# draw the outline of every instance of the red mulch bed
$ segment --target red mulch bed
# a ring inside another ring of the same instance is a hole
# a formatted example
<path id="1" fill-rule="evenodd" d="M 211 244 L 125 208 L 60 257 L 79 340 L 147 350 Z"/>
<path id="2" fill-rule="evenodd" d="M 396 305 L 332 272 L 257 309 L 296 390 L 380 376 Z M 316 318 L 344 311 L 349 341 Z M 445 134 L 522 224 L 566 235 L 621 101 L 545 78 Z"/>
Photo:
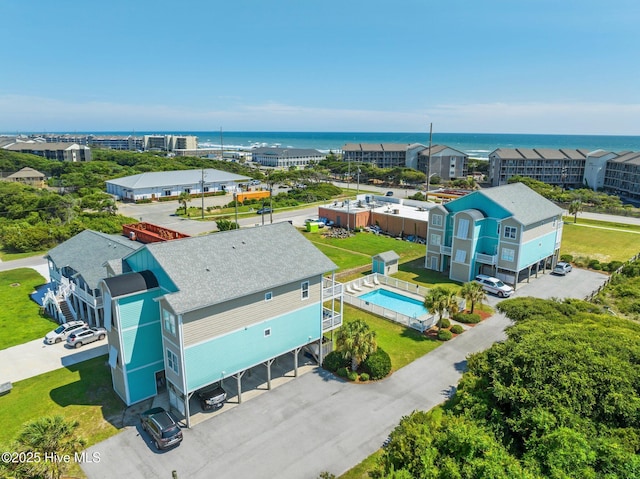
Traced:
<path id="1" fill-rule="evenodd" d="M 437 340 L 438 329 L 437 327 L 433 327 L 423 333 L 428 338 Z M 479 310 L 475 310 L 474 313 L 479 315 L 481 319 L 481 322 L 491 316 L 491 313 L 484 311 Z M 464 324 L 464 326 L 469 327 L 473 327 L 480 323 L 473 324 Z M 453 334 L 454 339 L 458 335 Z M 466 309 L 464 312 L 469 313 Z"/>

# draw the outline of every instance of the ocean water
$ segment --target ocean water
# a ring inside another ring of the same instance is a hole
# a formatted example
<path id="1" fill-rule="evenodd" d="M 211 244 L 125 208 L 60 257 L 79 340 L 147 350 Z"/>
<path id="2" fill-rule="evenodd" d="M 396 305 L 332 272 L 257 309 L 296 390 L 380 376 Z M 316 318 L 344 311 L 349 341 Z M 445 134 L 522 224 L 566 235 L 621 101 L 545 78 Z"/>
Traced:
<path id="1" fill-rule="evenodd" d="M 490 153 L 498 148 L 578 148 L 590 151 L 600 149 L 617 152 L 628 151 L 640 151 L 640 136 L 553 135 L 529 134 L 484 134 L 462 133 L 433 133 L 432 144 L 442 144 L 467 153 L 470 157 L 487 158 Z M 249 148 L 253 146 L 277 146 L 293 148 L 314 148 L 325 152 L 340 151 L 346 143 L 420 143 L 426 146 L 429 144 L 429 132 L 405 133 L 340 132 L 248 132 L 222 131 L 222 142 L 225 148 Z M 220 132 L 195 131 L 181 133 L 196 135 L 201 147 L 219 147 L 221 142 Z"/>
<path id="2" fill-rule="evenodd" d="M 151 132 L 135 131 L 135 137 L 147 134 L 177 134 L 198 136 L 199 147 L 219 148 L 222 141 L 224 148 L 235 149 L 244 149 L 256 146 L 279 146 L 287 148 L 313 148 L 325 152 L 340 151 L 346 143 L 420 143 L 426 146 L 429 142 L 429 132 L 399 133 L 352 132 L 253 132 L 231 131 L 212 131 L 155 131 Z M 490 152 L 498 148 L 577 148 L 591 151 L 599 149 L 616 152 L 631 151 L 640 151 L 640 136 L 558 135 L 524 134 L 433 133 L 433 144 L 446 145 L 466 153 L 471 157 L 487 158 Z M 130 135 L 134 133 L 123 131 L 111 132 L 82 132 L 103 135 Z"/>

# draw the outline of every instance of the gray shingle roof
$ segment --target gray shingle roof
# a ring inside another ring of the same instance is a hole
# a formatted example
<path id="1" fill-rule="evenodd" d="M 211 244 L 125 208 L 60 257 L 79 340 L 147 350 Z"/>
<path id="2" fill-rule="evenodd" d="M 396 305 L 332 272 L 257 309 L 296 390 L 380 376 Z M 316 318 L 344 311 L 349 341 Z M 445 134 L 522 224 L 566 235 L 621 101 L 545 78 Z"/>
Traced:
<path id="1" fill-rule="evenodd" d="M 392 251 L 388 251 L 384 252 L 378 254 L 373 257 L 374 259 L 378 259 L 386 263 L 387 263 L 398 260 L 400 257 L 396 252 L 391 250 Z"/>
<path id="2" fill-rule="evenodd" d="M 337 269 L 337 266 L 290 224 L 286 222 L 259 227 L 236 230 L 148 245 L 147 249 L 175 284 L 179 291 L 164 296 L 173 310 L 179 314 L 297 281 L 307 279 Z"/>
<path id="3" fill-rule="evenodd" d="M 128 239 L 123 236 L 111 235 L 91 230 L 85 230 L 52 249 L 47 255 L 55 264 L 57 268 L 69 267 L 79 273 L 91 289 L 95 289 L 99 281 L 106 276 L 105 263 L 110 260 L 119 259 L 140 248 L 142 244 Z"/>
<path id="4" fill-rule="evenodd" d="M 132 189 L 169 186 L 192 185 L 200 183 L 202 179 L 202 169 L 196 169 L 194 170 L 185 170 L 154 172 L 149 172 L 115 179 L 106 181 L 108 183 Z M 214 169 L 205 169 L 204 174 L 205 184 L 213 183 L 236 182 L 242 181 L 250 179 L 249 177 Z"/>
<path id="5" fill-rule="evenodd" d="M 552 202 L 543 197 L 527 186 L 522 183 L 514 183 L 506 185 L 492 188 L 483 189 L 474 193 L 482 195 L 500 205 L 511 213 L 514 218 L 526 226 L 549 218 L 549 217 L 562 214 L 562 209 Z"/>

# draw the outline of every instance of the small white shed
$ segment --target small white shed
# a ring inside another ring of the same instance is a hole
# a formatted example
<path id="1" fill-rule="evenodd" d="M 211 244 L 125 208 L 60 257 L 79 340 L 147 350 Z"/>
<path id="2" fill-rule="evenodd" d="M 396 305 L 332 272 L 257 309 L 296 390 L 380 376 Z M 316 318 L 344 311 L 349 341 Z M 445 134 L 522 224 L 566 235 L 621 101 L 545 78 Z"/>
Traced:
<path id="1" fill-rule="evenodd" d="M 389 251 L 380 253 L 372 257 L 372 272 L 385 275 L 390 275 L 397 272 L 398 270 L 399 255 L 394 251 Z"/>

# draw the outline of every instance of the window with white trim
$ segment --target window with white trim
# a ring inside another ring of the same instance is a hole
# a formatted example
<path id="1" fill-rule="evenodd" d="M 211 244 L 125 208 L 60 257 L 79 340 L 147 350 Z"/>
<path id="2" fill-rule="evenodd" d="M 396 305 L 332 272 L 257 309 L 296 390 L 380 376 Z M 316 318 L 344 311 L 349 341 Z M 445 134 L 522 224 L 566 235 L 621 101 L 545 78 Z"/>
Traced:
<path id="1" fill-rule="evenodd" d="M 442 226 L 442 219 L 443 219 L 442 215 L 440 215 L 434 214 L 432 219 L 431 217 L 431 219 L 433 226 Z"/>
<path id="2" fill-rule="evenodd" d="M 466 260 L 467 251 L 463 249 L 457 249 L 455 255 L 455 262 L 464 263 Z"/>
<path id="3" fill-rule="evenodd" d="M 176 334 L 176 317 L 170 312 L 164 309 L 162 310 L 163 318 L 164 330 L 174 335 Z"/>
<path id="4" fill-rule="evenodd" d="M 464 239 L 468 238 L 469 226 L 469 220 L 464 218 L 460 218 L 458 221 L 457 238 Z"/>
<path id="5" fill-rule="evenodd" d="M 441 236 L 438 234 L 431 234 L 430 244 L 433 245 L 440 245 L 441 243 Z"/>
<path id="6" fill-rule="evenodd" d="M 308 299 L 309 297 L 309 281 L 306 281 L 301 283 L 301 299 L 304 300 Z"/>
<path id="7" fill-rule="evenodd" d="M 271 301 L 273 296 L 273 294 L 272 292 L 268 292 L 266 293 L 265 294 L 265 301 Z"/>
<path id="8" fill-rule="evenodd" d="M 172 370 L 174 373 L 179 374 L 178 359 L 176 354 L 171 351 L 172 350 L 166 349 L 167 355 L 167 364 L 168 368 Z"/>
<path id="9" fill-rule="evenodd" d="M 172 191 L 170 189 L 166 189 L 163 191 L 163 195 L 166 196 L 171 196 Z"/>
<path id="10" fill-rule="evenodd" d="M 502 248 L 501 259 L 505 261 L 513 261 L 515 256 L 515 251 L 514 249 L 506 248 Z"/>
<path id="11" fill-rule="evenodd" d="M 511 239 L 516 239 L 517 229 L 516 227 L 509 226 L 505 226 L 504 231 L 504 238 Z"/>

